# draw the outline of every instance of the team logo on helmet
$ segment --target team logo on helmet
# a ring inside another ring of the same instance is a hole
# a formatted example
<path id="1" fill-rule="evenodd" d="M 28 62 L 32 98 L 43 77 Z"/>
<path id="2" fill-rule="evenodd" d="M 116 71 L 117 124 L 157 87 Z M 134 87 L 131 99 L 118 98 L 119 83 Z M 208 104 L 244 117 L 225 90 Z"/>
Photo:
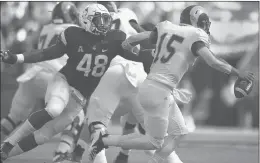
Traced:
<path id="1" fill-rule="evenodd" d="M 87 31 L 96 35 L 103 35 L 107 33 L 110 29 L 112 24 L 112 18 L 110 14 L 106 8 L 103 5 L 99 4 L 93 4 L 89 5 L 81 12 L 80 19 L 81 26 Z"/>

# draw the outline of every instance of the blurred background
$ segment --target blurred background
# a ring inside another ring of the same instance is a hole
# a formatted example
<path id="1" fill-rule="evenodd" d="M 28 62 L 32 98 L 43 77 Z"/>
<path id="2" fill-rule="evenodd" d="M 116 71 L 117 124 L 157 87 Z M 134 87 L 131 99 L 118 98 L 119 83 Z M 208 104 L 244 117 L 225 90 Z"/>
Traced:
<path id="1" fill-rule="evenodd" d="M 259 127 L 259 39 L 259 2 L 117 2 L 118 7 L 131 8 L 136 14 L 140 24 L 147 30 L 152 30 L 154 26 L 161 21 L 168 20 L 178 24 L 181 11 L 187 6 L 195 4 L 201 5 L 208 10 L 211 20 L 211 49 L 218 56 L 223 58 L 233 66 L 238 68 L 252 71 L 256 74 L 256 78 L 253 90 L 250 95 L 242 99 L 236 99 L 233 92 L 234 79 L 213 69 L 206 65 L 203 60 L 198 59 L 185 76 L 179 86 L 181 88 L 186 88 L 193 92 L 193 100 L 188 104 L 179 104 L 188 126 L 193 132 L 196 123 L 197 128 L 193 134 L 189 134 L 181 144 L 177 151 L 180 157 L 186 163 L 258 163 L 259 145 L 258 129 Z M 50 22 L 51 18 L 51 12 L 57 2 L 1 2 L 1 49 L 5 50 L 9 50 L 14 53 L 21 53 L 36 47 L 40 30 L 42 26 Z M 23 65 L 18 65 L 12 66 L 1 63 L 1 118 L 6 115 L 10 107 L 12 98 L 18 86 L 15 78 L 23 72 Z M 55 148 L 53 142 L 50 143 L 11 161 L 13 163 L 29 163 L 50 161 L 52 153 L 51 149 Z M 143 163 L 148 158 L 139 152 L 133 151 L 135 157 L 130 157 L 130 162 Z M 108 151 L 108 161 L 111 163 L 117 149 L 113 148 Z M 91 2 L 74 2 L 80 9 Z M 113 133 L 120 133 L 120 127 L 110 128 Z M 113 117 L 113 124 L 119 124 L 119 117 Z"/>
<path id="2" fill-rule="evenodd" d="M 132 9 L 137 15 L 140 24 L 147 30 L 151 30 L 155 24 L 161 21 L 168 20 L 178 24 L 181 11 L 188 5 L 197 4 L 201 5 L 208 10 L 212 22 L 211 27 L 211 49 L 217 55 L 225 59 L 233 66 L 253 71 L 257 76 L 254 86 L 254 90 L 248 97 L 238 100 L 234 97 L 232 84 L 234 80 L 225 75 L 214 70 L 205 64 L 202 60 L 198 59 L 197 62 L 185 76 L 180 86 L 188 88 L 193 91 L 193 101 L 187 105 L 180 104 L 184 114 L 188 120 L 192 114 L 197 125 L 224 126 L 233 126 L 247 128 L 257 128 L 259 125 L 259 105 L 258 101 L 259 97 L 258 81 L 259 53 L 259 43 L 258 36 L 259 28 L 258 23 L 259 17 L 258 2 L 161 2 L 117 2 L 118 7 L 124 7 Z M 14 53 L 20 53 L 35 48 L 38 38 L 39 32 L 42 26 L 50 22 L 51 18 L 51 12 L 56 2 L 1 2 L 1 49 L 8 49 Z M 9 109 L 13 94 L 17 87 L 15 79 L 23 70 L 22 65 L 14 66 L 1 64 L 1 116 L 4 116 Z M 92 2 L 75 2 L 79 9 L 87 4 Z M 192 119 L 190 123 L 194 123 Z"/>

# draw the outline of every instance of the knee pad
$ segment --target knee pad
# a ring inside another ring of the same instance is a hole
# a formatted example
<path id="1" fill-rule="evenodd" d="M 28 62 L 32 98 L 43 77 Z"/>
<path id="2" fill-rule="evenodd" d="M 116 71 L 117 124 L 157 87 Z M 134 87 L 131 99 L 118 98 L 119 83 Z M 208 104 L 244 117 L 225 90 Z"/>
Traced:
<path id="1" fill-rule="evenodd" d="M 37 111 L 31 114 L 29 118 L 28 119 L 28 120 L 31 124 L 36 130 L 40 129 L 43 125 L 52 120 L 52 118 L 46 110 L 40 110 L 38 111 Z"/>
<path id="2" fill-rule="evenodd" d="M 57 96 L 52 96 L 54 97 L 51 97 L 47 104 L 46 108 L 45 109 L 48 113 L 48 114 L 54 118 L 60 115 L 65 108 L 66 106 L 65 102 L 61 98 Z"/>
<path id="3" fill-rule="evenodd" d="M 150 138 L 151 143 L 157 148 L 161 148 L 163 143 L 164 143 L 164 138 L 167 134 L 168 123 L 168 119 L 164 119 L 160 117 L 156 117 L 148 116 L 150 117 L 145 117 L 145 126 L 146 132 Z"/>

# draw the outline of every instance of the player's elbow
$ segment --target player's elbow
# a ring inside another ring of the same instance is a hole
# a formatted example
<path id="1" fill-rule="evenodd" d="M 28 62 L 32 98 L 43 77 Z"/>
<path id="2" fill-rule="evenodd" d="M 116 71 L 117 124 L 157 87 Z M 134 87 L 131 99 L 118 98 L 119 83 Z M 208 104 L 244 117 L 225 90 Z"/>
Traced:
<path id="1" fill-rule="evenodd" d="M 213 68 L 218 67 L 218 64 L 211 61 L 206 61 L 206 62 L 209 66 Z"/>

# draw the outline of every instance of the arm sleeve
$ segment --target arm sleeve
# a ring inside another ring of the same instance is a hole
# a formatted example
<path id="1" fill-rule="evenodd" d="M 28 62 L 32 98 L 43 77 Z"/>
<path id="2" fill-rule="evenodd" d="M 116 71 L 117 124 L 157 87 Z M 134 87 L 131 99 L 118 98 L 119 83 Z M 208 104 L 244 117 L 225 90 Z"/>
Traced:
<path id="1" fill-rule="evenodd" d="M 193 43 L 191 47 L 191 51 L 193 54 L 193 55 L 197 57 L 199 55 L 197 53 L 201 48 L 206 47 L 205 43 L 201 41 L 197 41 Z"/>
<path id="2" fill-rule="evenodd" d="M 34 50 L 30 52 L 22 54 L 24 55 L 24 62 L 27 63 L 34 63 L 59 58 L 65 54 L 67 50 L 68 42 L 68 38 L 67 40 L 68 34 L 67 28 L 60 34 L 56 41 L 56 44 L 52 46 L 45 49 L 39 50 Z"/>
<path id="3" fill-rule="evenodd" d="M 196 54 L 198 50 L 205 46 L 209 48 L 209 37 L 206 33 L 206 32 L 201 29 L 196 29 L 196 30 L 192 36 L 188 39 L 190 39 L 190 43 L 189 47 L 192 53 L 196 56 L 198 55 Z"/>

